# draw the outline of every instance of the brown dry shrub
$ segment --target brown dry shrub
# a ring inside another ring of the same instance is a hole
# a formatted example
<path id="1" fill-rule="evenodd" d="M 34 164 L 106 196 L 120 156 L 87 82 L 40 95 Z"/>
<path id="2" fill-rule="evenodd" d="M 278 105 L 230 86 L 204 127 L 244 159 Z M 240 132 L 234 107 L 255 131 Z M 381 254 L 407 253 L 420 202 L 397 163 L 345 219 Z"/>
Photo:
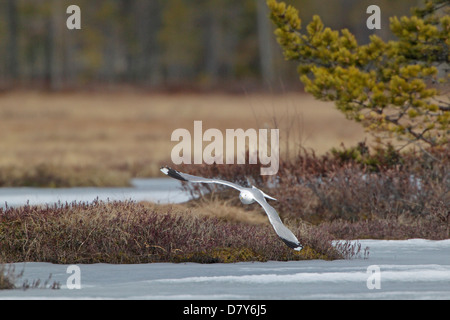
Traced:
<path id="1" fill-rule="evenodd" d="M 92 204 L 82 203 L 61 204 L 41 207 L 28 205 L 18 208 L 0 209 L 0 262 L 39 261 L 57 263 L 136 263 L 159 262 L 199 262 L 203 263 L 220 262 L 283 260 L 297 260 L 317 258 L 336 259 L 349 257 L 332 247 L 331 236 L 310 228 L 302 231 L 298 238 L 305 243 L 306 250 L 299 253 L 286 247 L 276 235 L 271 226 L 263 224 L 252 224 L 231 222 L 220 219 L 191 214 L 188 209 L 179 207 L 159 209 L 150 209 L 147 205 L 133 202 L 108 202 L 96 201 Z M 320 236 L 313 232 L 320 232 Z"/>
<path id="2" fill-rule="evenodd" d="M 340 221 L 340 227 L 345 229 L 344 224 L 356 223 L 355 228 L 361 228 L 364 224 L 374 226 L 362 233 L 353 231 L 346 235 L 334 228 L 336 236 L 346 238 L 359 234 L 365 237 L 394 237 L 403 238 L 420 236 L 429 238 L 442 239 L 450 237 L 450 147 L 420 152 L 411 151 L 400 153 L 392 149 L 379 149 L 371 155 L 362 143 L 357 149 L 337 151 L 318 157 L 314 154 L 306 151 L 299 154 L 296 159 L 289 161 L 280 161 L 280 168 L 276 178 L 259 175 L 260 165 L 231 166 L 225 165 L 202 165 L 179 167 L 181 171 L 205 177 L 216 177 L 235 182 L 245 186 L 253 184 L 279 201 L 271 203 L 283 218 L 307 221 L 317 225 L 325 222 Z M 219 192 L 223 192 L 222 197 L 235 200 L 231 203 L 238 205 L 235 191 L 223 186 L 185 183 L 183 187 L 195 197 L 207 199 Z M 378 231 L 382 225 L 385 232 Z"/>

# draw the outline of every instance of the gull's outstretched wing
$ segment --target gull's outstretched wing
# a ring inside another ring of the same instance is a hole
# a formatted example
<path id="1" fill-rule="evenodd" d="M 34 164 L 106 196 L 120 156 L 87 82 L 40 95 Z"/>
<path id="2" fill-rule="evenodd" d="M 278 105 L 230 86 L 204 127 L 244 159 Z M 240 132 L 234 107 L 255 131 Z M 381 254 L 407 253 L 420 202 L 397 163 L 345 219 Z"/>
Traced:
<path id="1" fill-rule="evenodd" d="M 198 183 L 213 183 L 225 185 L 241 191 L 245 188 L 234 183 L 218 179 L 211 179 L 195 176 L 180 172 L 169 167 L 163 167 L 159 170 L 165 174 L 173 178 L 183 181 Z"/>
<path id="2" fill-rule="evenodd" d="M 262 206 L 266 213 L 276 233 L 287 246 L 295 250 L 300 251 L 303 247 L 293 233 L 284 225 L 275 209 L 266 202 L 265 197 L 275 200 L 276 199 L 266 195 L 262 191 L 255 187 L 251 188 L 246 188 L 230 182 L 218 179 L 210 179 L 187 174 L 180 172 L 169 167 L 162 167 L 160 170 L 165 174 L 171 177 L 182 181 L 198 183 L 214 183 L 228 186 L 240 191 L 246 190 L 252 193 L 254 200 Z"/>
<path id="3" fill-rule="evenodd" d="M 303 247 L 297 238 L 282 222 L 278 214 L 274 208 L 267 203 L 262 192 L 258 189 L 254 187 L 252 190 L 255 200 L 262 206 L 266 213 L 276 233 L 287 246 L 297 251 L 301 251 Z"/>

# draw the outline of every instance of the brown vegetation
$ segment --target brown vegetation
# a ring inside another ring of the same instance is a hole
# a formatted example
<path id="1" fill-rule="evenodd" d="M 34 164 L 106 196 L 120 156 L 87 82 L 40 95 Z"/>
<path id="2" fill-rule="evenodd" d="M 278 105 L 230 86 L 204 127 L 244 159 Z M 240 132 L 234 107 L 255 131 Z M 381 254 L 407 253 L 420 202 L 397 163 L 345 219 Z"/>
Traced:
<path id="1" fill-rule="evenodd" d="M 336 150 L 331 154 L 316 156 L 308 152 L 299 154 L 294 160 L 281 162 L 276 182 L 259 174 L 259 165 L 245 166 L 184 166 L 179 170 L 196 175 L 221 177 L 226 180 L 236 181 L 244 185 L 248 183 L 248 177 L 253 177 L 253 183 L 278 200 L 271 203 L 283 217 L 297 222 L 306 221 L 325 228 L 337 239 L 364 238 L 383 238 L 400 239 L 416 237 L 434 239 L 444 239 L 450 237 L 450 148 L 433 150 L 428 153 L 410 151 L 402 154 L 392 148 L 382 149 L 370 153 L 363 143 L 355 148 Z M 213 191 L 217 192 L 223 190 L 222 197 L 226 198 L 230 191 L 220 187 L 196 184 L 185 184 L 184 188 L 196 196 Z"/>
<path id="2" fill-rule="evenodd" d="M 198 262 L 202 263 L 223 262 L 279 260 L 329 259 L 349 258 L 359 253 L 360 248 L 345 242 L 336 247 L 332 246 L 332 239 L 329 234 L 311 226 L 301 225 L 293 230 L 305 246 L 303 251 L 297 252 L 286 247 L 268 224 L 241 223 L 195 214 L 182 206 L 157 206 L 143 203 L 127 202 L 106 202 L 97 201 L 91 204 L 82 203 L 60 204 L 45 207 L 27 206 L 16 208 L 0 209 L 0 262 L 39 261 L 57 263 L 137 263 L 160 262 Z"/>
<path id="3" fill-rule="evenodd" d="M 51 282 L 51 273 L 48 278 L 44 281 L 37 279 L 30 281 L 28 279 L 24 279 L 19 287 L 17 284 L 18 280 L 22 278 L 24 273 L 24 268 L 20 272 L 16 272 L 14 265 L 10 264 L 7 266 L 4 264 L 0 264 L 0 290 L 16 289 L 20 287 L 24 290 L 31 289 L 29 288 L 38 289 L 60 289 L 61 285 L 60 283 L 55 281 Z"/>
<path id="4" fill-rule="evenodd" d="M 333 247 L 330 242 L 335 239 L 378 238 L 401 239 L 415 237 L 434 239 L 448 239 L 450 227 L 450 152 L 448 147 L 424 152 L 399 152 L 391 147 L 369 150 L 366 144 L 360 143 L 357 147 L 329 150 L 343 141 L 350 146 L 361 140 L 361 130 L 354 127 L 329 105 L 322 105 L 302 95 L 268 96 L 225 96 L 211 95 L 199 97 L 194 95 L 172 96 L 126 94 L 98 95 L 46 95 L 26 93 L 0 96 L 0 147 L 3 152 L 0 161 L 0 186 L 32 186 L 126 185 L 131 177 L 159 175 L 159 164 L 169 164 L 170 152 L 175 143 L 170 141 L 171 132 L 177 128 L 192 130 L 193 120 L 203 120 L 204 128 L 280 128 L 281 157 L 278 177 L 260 176 L 260 165 L 201 165 L 179 166 L 180 171 L 208 177 L 219 177 L 245 185 L 250 182 L 279 200 L 270 202 L 305 246 L 303 251 L 296 253 L 285 246 L 274 233 L 263 211 L 258 205 L 242 206 L 232 190 L 198 184 L 185 185 L 194 197 L 201 191 L 209 191 L 208 195 L 187 204 L 167 206 L 130 202 L 57 204 L 53 206 L 0 209 L 0 261 L 4 263 L 22 261 L 46 261 L 58 263 L 135 263 L 169 261 L 174 262 L 221 262 L 344 258 L 360 254 L 361 248 L 344 241 Z M 314 145 L 317 153 L 307 148 Z"/>

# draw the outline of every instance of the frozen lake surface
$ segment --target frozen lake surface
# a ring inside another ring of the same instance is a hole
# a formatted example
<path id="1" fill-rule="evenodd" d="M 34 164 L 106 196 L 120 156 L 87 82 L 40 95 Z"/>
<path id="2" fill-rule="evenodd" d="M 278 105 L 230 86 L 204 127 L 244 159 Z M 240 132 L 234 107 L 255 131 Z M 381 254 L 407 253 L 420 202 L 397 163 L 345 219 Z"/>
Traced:
<path id="1" fill-rule="evenodd" d="M 78 264 L 80 289 L 68 289 L 67 282 L 72 273 L 67 273 L 68 265 L 59 265 L 47 263 L 15 263 L 16 271 L 24 270 L 24 274 L 18 285 L 25 279 L 32 281 L 38 279 L 45 280 L 52 273 L 52 280 L 60 282 L 62 289 L 54 290 L 49 289 L 7 290 L 0 291 L 0 299 L 195 299 L 219 299 L 226 300 L 267 299 L 271 300 L 278 299 L 450 299 L 450 240 L 434 241 L 419 239 L 397 241 L 381 240 L 360 240 L 362 247 L 370 247 L 370 254 L 368 259 L 325 261 L 319 260 L 283 262 L 216 264 L 198 264 L 192 263 L 176 264 L 164 263 L 123 265 L 101 264 Z"/>
<path id="2" fill-rule="evenodd" d="M 45 281 L 51 273 L 52 280 L 61 283 L 61 289 L 0 290 L 0 299 L 214 299 L 231 300 L 256 299 L 450 299 L 450 240 L 434 241 L 418 239 L 400 241 L 376 240 L 360 240 L 362 248 L 369 247 L 369 259 L 325 261 L 320 260 L 281 262 L 221 264 L 197 264 L 193 263 L 179 264 L 162 263 L 127 265 L 95 264 L 78 264 L 81 289 L 70 289 L 67 285 L 68 279 L 75 274 L 67 273 L 69 265 L 61 265 L 46 263 L 15 263 L 16 273 L 24 269 L 24 274 L 16 285 L 20 286 L 25 279 L 31 282 L 38 279 Z M 135 179 L 131 188 L 74 188 L 52 189 L 30 188 L 0 188 L 0 206 L 15 206 L 63 202 L 103 200 L 119 200 L 152 201 L 161 203 L 186 201 L 190 196 L 180 190 L 178 181 L 170 179 Z"/>
<path id="3" fill-rule="evenodd" d="M 97 198 L 103 201 L 120 201 L 127 200 L 160 202 L 158 203 L 181 202 L 189 200 L 189 195 L 181 190 L 179 181 L 173 179 L 161 178 L 153 178 L 151 179 L 132 179 L 131 183 L 132 187 L 115 187 L 105 188 L 87 187 L 65 188 L 33 188 L 29 187 L 11 188 L 0 188 L 0 207 L 5 207 L 5 202 L 10 207 L 25 205 L 28 203 L 31 205 L 48 204 L 52 204 L 59 201 L 63 203 L 67 202 L 70 203 L 74 201 L 81 202 L 91 202 Z"/>

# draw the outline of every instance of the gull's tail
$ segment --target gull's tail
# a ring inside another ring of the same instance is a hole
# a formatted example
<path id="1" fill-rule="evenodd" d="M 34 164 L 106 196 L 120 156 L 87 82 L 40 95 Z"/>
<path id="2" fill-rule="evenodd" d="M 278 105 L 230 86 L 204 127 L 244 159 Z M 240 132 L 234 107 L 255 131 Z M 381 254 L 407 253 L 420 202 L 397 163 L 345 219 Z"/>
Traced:
<path id="1" fill-rule="evenodd" d="M 277 201 L 277 199 L 266 194 L 261 190 L 257 188 L 254 186 L 252 186 L 253 189 L 257 189 L 258 190 L 262 193 L 264 197 L 269 199 Z"/>

